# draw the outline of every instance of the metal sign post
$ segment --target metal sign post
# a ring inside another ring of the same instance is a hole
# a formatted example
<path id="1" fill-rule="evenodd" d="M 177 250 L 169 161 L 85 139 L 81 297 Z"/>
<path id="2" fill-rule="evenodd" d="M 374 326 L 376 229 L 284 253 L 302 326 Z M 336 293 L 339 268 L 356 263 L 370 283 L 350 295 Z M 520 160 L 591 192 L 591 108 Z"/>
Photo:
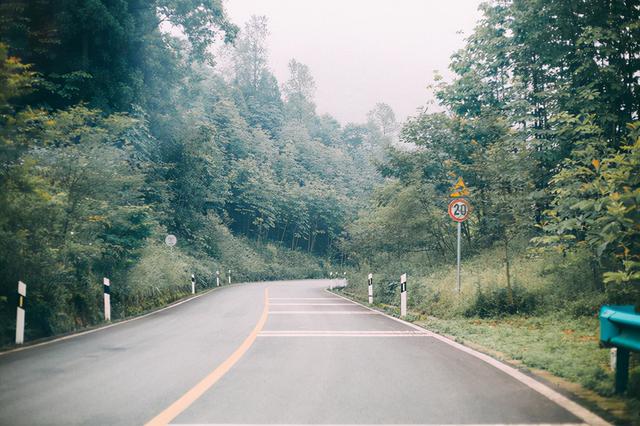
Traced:
<path id="1" fill-rule="evenodd" d="M 461 291 L 461 225 L 463 221 L 467 220 L 471 209 L 471 207 L 468 201 L 462 197 L 470 195 L 470 193 L 461 177 L 458 180 L 454 187 L 454 191 L 449 195 L 454 199 L 449 203 L 448 209 L 448 213 L 452 220 L 457 221 L 457 290 L 459 294 Z"/>
<path id="2" fill-rule="evenodd" d="M 459 294 L 461 290 L 461 275 L 460 271 L 461 265 L 461 222 L 457 222 L 457 290 Z"/>

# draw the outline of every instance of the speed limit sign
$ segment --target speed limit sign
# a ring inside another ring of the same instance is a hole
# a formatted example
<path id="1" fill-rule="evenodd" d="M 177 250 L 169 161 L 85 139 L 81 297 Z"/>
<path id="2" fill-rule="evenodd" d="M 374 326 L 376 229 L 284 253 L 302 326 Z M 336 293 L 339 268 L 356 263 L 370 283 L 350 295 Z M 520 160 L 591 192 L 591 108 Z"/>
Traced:
<path id="1" fill-rule="evenodd" d="M 466 220 L 470 212 L 470 203 L 465 199 L 459 198 L 453 200 L 449 203 L 448 210 L 449 215 L 454 221 L 458 222 L 462 222 Z"/>

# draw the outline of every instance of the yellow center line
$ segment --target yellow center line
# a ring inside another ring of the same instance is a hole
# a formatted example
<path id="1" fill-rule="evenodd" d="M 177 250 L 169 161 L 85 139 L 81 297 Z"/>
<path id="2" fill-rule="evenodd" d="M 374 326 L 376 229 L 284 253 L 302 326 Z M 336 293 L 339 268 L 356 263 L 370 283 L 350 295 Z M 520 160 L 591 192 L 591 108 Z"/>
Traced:
<path id="1" fill-rule="evenodd" d="M 254 329 L 244 341 L 230 356 L 203 379 L 172 404 L 151 420 L 144 426 L 149 426 L 166 425 L 170 422 L 185 410 L 209 389 L 235 365 L 238 361 L 251 346 L 266 323 L 269 312 L 269 307 L 268 288 L 265 288 L 264 295 L 264 306 L 262 314 Z"/>

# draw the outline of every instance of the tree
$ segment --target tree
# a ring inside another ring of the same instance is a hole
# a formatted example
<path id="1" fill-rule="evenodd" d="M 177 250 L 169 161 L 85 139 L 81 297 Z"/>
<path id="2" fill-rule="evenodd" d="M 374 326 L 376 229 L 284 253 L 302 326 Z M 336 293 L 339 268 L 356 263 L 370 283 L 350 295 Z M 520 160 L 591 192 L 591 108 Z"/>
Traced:
<path id="1" fill-rule="evenodd" d="M 286 109 L 288 116 L 299 121 L 305 122 L 309 122 L 315 113 L 315 105 L 313 101 L 316 88 L 315 83 L 308 66 L 299 62 L 295 59 L 291 59 L 288 65 L 290 74 L 289 79 L 283 84 L 283 92 L 287 101 L 286 105 Z"/>
<path id="2" fill-rule="evenodd" d="M 373 109 L 367 113 L 367 119 L 380 128 L 384 136 L 390 136 L 394 135 L 398 127 L 393 109 L 387 103 L 377 103 Z"/>
<path id="3" fill-rule="evenodd" d="M 640 125 L 636 122 L 628 126 L 629 132 L 627 142 L 618 150 L 610 149 L 600 132 L 592 133 L 590 137 L 585 137 L 552 180 L 554 198 L 550 209 L 545 212 L 545 220 L 542 224 L 545 234 L 535 239 L 536 243 L 562 252 L 581 247 L 587 247 L 592 254 L 592 266 L 596 275 L 601 263 L 609 265 L 604 275 L 604 282 L 621 286 L 640 282 L 640 260 L 638 241 L 638 204 L 640 159 Z M 634 298 L 638 297 L 638 291 L 630 291 Z"/>
<path id="4" fill-rule="evenodd" d="M 291 59 L 288 65 L 290 74 L 289 78 L 283 87 L 284 93 L 288 100 L 297 97 L 308 102 L 312 102 L 316 90 L 315 81 L 311 74 L 308 66 L 299 62 L 295 59 Z"/>
<path id="5" fill-rule="evenodd" d="M 70 0 L 61 2 L 53 0 L 35 2 L 20 0 L 12 0 L 1 5 L 0 40 L 11 46 L 12 52 L 34 67 L 42 76 L 42 80 L 31 97 L 22 101 L 31 105 L 62 108 L 84 101 L 105 111 L 130 111 L 133 104 L 144 105 L 161 97 L 148 89 L 163 90 L 168 84 L 175 85 L 179 74 L 175 39 L 160 32 L 160 24 L 167 21 L 186 34 L 191 60 L 203 61 L 211 59 L 207 49 L 220 33 L 224 33 L 225 41 L 232 41 L 237 31 L 236 27 L 228 21 L 219 0 L 161 0 L 142 2 L 137 0 L 114 2 L 103 0 Z"/>
<path id="6" fill-rule="evenodd" d="M 268 50 L 266 44 L 266 40 L 269 33 L 266 16 L 260 16 L 252 15 L 249 21 L 245 24 L 244 29 L 236 40 L 233 60 L 234 64 L 236 83 L 243 91 L 253 92 L 257 92 L 264 73 L 268 70 Z"/>
<path id="7" fill-rule="evenodd" d="M 235 83 L 241 92 L 246 109 L 245 117 L 250 125 L 260 127 L 269 133 L 272 137 L 276 137 L 281 128 L 283 117 L 283 104 L 277 80 L 269 70 L 268 65 L 268 50 L 266 44 L 269 33 L 266 16 L 253 16 L 245 25 L 244 30 L 237 38 L 233 55 L 235 75 Z"/>
<path id="8" fill-rule="evenodd" d="M 128 117 L 121 115 L 102 116 L 100 112 L 80 106 L 50 114 L 42 112 L 32 116 L 26 126 L 19 122 L 13 132 L 19 138 L 34 139 L 38 141 L 21 154 L 20 161 L 5 167 L 0 184 L 2 196 L 0 231 L 3 241 L 0 245 L 0 274 L 3 278 L 1 294 L 10 294 L 19 279 L 29 283 L 31 298 L 34 302 L 28 313 L 28 320 L 36 335 L 62 331 L 95 322 L 98 314 L 99 279 L 103 276 L 118 276 L 135 262 L 138 250 L 143 246 L 154 224 L 139 188 L 143 186 L 144 179 L 131 155 L 128 131 L 138 123 Z"/>

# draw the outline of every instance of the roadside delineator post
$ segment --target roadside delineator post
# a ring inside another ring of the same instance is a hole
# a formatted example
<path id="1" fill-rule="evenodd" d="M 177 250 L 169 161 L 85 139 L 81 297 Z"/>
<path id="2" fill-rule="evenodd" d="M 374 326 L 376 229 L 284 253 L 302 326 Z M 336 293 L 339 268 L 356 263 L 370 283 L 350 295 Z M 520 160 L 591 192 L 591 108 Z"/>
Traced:
<path id="1" fill-rule="evenodd" d="M 400 282 L 401 309 L 401 313 L 400 314 L 402 318 L 406 317 L 407 311 L 407 282 L 406 273 L 405 273 L 401 275 Z"/>
<path id="2" fill-rule="evenodd" d="M 196 279 L 195 278 L 195 274 L 192 274 L 191 277 L 191 293 L 194 294 L 195 294 L 195 283 Z"/>
<path id="3" fill-rule="evenodd" d="M 231 270 L 228 270 L 228 283 L 231 284 Z"/>
<path id="4" fill-rule="evenodd" d="M 219 287 L 220 285 L 220 272 L 218 269 L 216 272 L 216 286 Z"/>
<path id="5" fill-rule="evenodd" d="M 613 372 L 614 371 L 616 370 L 617 358 L 617 348 L 614 347 L 610 349 L 610 368 Z"/>
<path id="6" fill-rule="evenodd" d="M 374 274 L 370 273 L 368 275 L 368 300 L 369 304 L 373 304 L 373 275 Z"/>
<path id="7" fill-rule="evenodd" d="M 110 280 L 104 276 L 103 280 L 104 302 L 104 317 L 105 321 L 111 321 L 111 316 L 110 293 Z"/>
<path id="8" fill-rule="evenodd" d="M 24 344 L 25 313 L 26 284 L 19 280 L 18 287 L 18 299 L 17 310 L 16 331 L 16 335 L 15 344 Z"/>

